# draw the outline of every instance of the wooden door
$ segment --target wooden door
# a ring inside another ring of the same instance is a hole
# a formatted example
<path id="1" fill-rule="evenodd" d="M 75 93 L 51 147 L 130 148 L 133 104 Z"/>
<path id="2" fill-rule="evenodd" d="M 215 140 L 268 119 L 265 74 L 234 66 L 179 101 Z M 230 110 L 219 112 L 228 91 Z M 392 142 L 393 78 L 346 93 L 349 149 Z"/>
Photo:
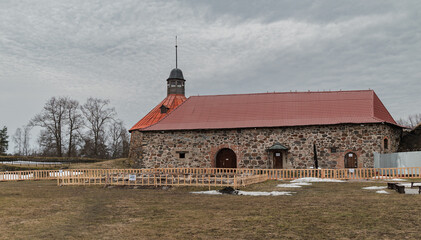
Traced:
<path id="1" fill-rule="evenodd" d="M 235 152 L 233 150 L 226 148 L 224 148 L 219 151 L 216 157 L 216 167 L 219 168 L 236 168 L 237 166 L 237 161 Z"/>
<path id="2" fill-rule="evenodd" d="M 354 153 L 350 152 L 345 155 L 345 164 L 344 162 L 345 168 L 358 168 L 358 166 L 357 155 Z"/>
<path id="3" fill-rule="evenodd" d="M 283 167 L 283 156 L 282 152 L 274 152 L 273 155 L 273 164 L 275 169 L 282 169 Z"/>

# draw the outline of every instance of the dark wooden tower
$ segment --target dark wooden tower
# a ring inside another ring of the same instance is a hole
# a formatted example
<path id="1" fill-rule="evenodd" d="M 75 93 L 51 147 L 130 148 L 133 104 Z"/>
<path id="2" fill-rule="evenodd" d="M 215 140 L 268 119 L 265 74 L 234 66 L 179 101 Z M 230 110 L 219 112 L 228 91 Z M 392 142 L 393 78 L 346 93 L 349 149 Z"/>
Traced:
<path id="1" fill-rule="evenodd" d="M 178 52 L 177 35 L 176 38 L 175 50 L 176 64 L 176 68 L 175 68 L 170 72 L 170 76 L 167 80 L 167 96 L 171 94 L 179 94 L 184 96 L 185 94 L 185 79 L 184 79 L 182 71 L 178 68 Z"/>
<path id="2" fill-rule="evenodd" d="M 183 76 L 183 74 L 181 70 L 177 68 L 176 68 L 171 71 L 171 72 L 168 79 L 167 80 L 167 96 L 171 94 L 180 94 L 184 96 L 185 94 L 185 81 L 186 81 Z"/>

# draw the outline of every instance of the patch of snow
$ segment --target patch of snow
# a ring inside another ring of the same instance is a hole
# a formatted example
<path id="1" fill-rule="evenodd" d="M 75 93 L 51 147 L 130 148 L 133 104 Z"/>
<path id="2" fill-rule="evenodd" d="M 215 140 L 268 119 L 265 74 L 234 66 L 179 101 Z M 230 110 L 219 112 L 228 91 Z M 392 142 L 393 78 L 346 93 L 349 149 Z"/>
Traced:
<path id="1" fill-rule="evenodd" d="M 390 193 L 384 190 L 378 190 L 380 191 L 376 191 L 376 193 L 383 194 L 388 194 Z"/>
<path id="2" fill-rule="evenodd" d="M 293 180 L 290 182 L 295 183 L 306 183 L 323 182 L 346 182 L 342 180 L 341 180 L 325 178 L 321 178 L 305 177 L 307 178 L 302 178 Z"/>
<path id="3" fill-rule="evenodd" d="M 303 187 L 301 185 L 292 183 L 293 184 L 278 184 L 277 187 L 290 188 L 299 188 Z"/>
<path id="4" fill-rule="evenodd" d="M 372 177 L 372 179 L 387 181 L 406 181 L 408 180 L 397 178 L 390 178 L 387 176 L 375 176 L 377 177 Z"/>
<path id="5" fill-rule="evenodd" d="M 297 183 L 294 183 L 294 184 L 303 186 L 306 185 L 312 185 L 312 183 L 306 182 L 301 182 Z"/>
<path id="6" fill-rule="evenodd" d="M 418 189 L 405 188 L 405 194 L 419 194 L 419 189 L 417 188 Z"/>
<path id="7" fill-rule="evenodd" d="M 280 192 L 276 191 L 268 192 L 254 192 L 242 191 L 238 191 L 237 193 L 238 195 L 253 196 L 279 196 L 284 195 L 288 196 L 292 195 L 293 192 Z M 191 192 L 193 194 L 199 194 L 216 195 L 223 195 L 219 191 L 213 190 L 209 191 L 205 191 Z"/>
<path id="8" fill-rule="evenodd" d="M 395 178 L 393 179 L 386 179 L 389 181 L 408 181 L 404 179 Z"/>
<path id="9" fill-rule="evenodd" d="M 238 195 L 256 196 L 279 196 L 284 195 L 288 196 L 292 195 L 293 192 L 281 192 L 277 191 L 267 192 L 252 192 L 242 191 L 238 191 Z"/>
<path id="10" fill-rule="evenodd" d="M 311 183 L 303 182 L 299 183 L 295 183 L 285 184 L 278 184 L 277 187 L 290 188 L 299 188 L 305 185 L 311 185 Z"/>
<path id="11" fill-rule="evenodd" d="M 219 193 L 221 192 L 214 190 L 210 190 L 212 191 L 205 191 L 191 192 L 193 194 L 200 194 L 215 195 L 222 195 L 222 193 Z"/>
<path id="12" fill-rule="evenodd" d="M 388 188 L 385 186 L 371 186 L 369 187 L 365 187 L 361 189 L 370 190 L 376 190 Z"/>

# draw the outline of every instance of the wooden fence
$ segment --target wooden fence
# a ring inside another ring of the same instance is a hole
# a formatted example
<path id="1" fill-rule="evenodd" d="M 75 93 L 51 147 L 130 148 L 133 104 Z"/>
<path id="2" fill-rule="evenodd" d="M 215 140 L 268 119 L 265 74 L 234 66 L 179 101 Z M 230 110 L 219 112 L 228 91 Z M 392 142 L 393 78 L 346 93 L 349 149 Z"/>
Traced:
<path id="1" fill-rule="evenodd" d="M 79 175 L 69 176 L 64 176 L 57 178 L 57 183 L 59 186 L 72 185 L 113 185 L 136 186 L 195 186 L 222 187 L 231 186 L 235 188 L 261 182 L 268 180 L 268 175 L 261 174 L 257 175 L 250 175 L 230 173 L 217 174 L 187 173 L 171 173 L 155 172 L 129 173 L 125 171 L 119 172 L 103 173 L 99 172 L 91 172 Z"/>
<path id="2" fill-rule="evenodd" d="M 145 169 L 89 169 L 55 170 L 39 170 L 17 171 L 0 172 L 0 181 L 33 180 L 55 179 L 68 177 L 72 178 L 79 177 L 79 178 L 91 176 L 112 176 L 118 174 L 134 175 L 139 176 L 156 175 L 181 176 L 186 174 L 191 175 L 202 175 L 206 176 L 223 175 L 235 175 L 241 177 L 247 176 L 266 175 L 268 179 L 289 180 L 306 177 L 341 179 L 354 179 L 358 180 L 363 179 L 380 179 L 403 178 L 420 178 L 421 167 L 412 167 L 408 168 L 368 168 L 346 169 L 242 169 L 210 168 L 167 168 Z"/>

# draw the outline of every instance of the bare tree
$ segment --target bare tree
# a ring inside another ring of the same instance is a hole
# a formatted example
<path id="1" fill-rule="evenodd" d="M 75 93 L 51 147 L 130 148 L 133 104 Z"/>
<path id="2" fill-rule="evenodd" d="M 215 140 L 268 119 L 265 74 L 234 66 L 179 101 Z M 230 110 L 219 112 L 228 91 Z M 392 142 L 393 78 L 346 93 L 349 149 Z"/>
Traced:
<path id="1" fill-rule="evenodd" d="M 126 129 L 122 129 L 125 130 L 121 132 L 122 142 L 122 147 L 123 145 L 122 151 L 122 155 L 121 157 L 127 158 L 129 154 L 130 140 L 130 136 L 127 130 Z"/>
<path id="2" fill-rule="evenodd" d="M 76 152 L 76 144 L 79 131 L 83 126 L 83 117 L 80 110 L 78 102 L 67 97 L 53 97 L 47 101 L 41 113 L 37 114 L 30 122 L 30 126 L 39 126 L 43 128 L 39 136 L 38 142 L 44 155 L 54 155 L 61 157 L 66 150 L 69 157 Z"/>
<path id="3" fill-rule="evenodd" d="M 120 121 L 113 121 L 109 128 L 109 132 L 110 138 L 109 136 L 110 142 L 110 153 L 112 158 L 115 158 L 120 155 L 120 154 L 122 150 L 122 144 L 121 134 L 121 129 L 124 128 L 122 122 Z"/>
<path id="4" fill-rule="evenodd" d="M 71 158 L 72 152 L 75 156 L 76 154 L 76 144 L 78 141 L 77 137 L 81 135 L 80 134 L 79 130 L 83 127 L 84 122 L 83 117 L 80 111 L 79 104 L 76 100 L 72 100 L 68 99 L 66 106 L 66 121 L 68 129 L 68 143 L 67 156 Z"/>
<path id="5" fill-rule="evenodd" d="M 117 158 L 126 157 L 128 156 L 128 152 L 129 136 L 127 132 L 127 129 L 123 126 L 123 122 L 120 120 L 117 120 L 113 121 L 109 128 L 108 134 L 109 132 L 110 138 L 109 136 L 110 142 L 109 147 L 111 152 L 110 153 L 112 158 Z"/>
<path id="6" fill-rule="evenodd" d="M 54 141 L 53 136 L 48 130 L 44 130 L 44 129 L 40 131 L 37 141 L 40 149 L 40 154 L 46 156 L 52 156 L 56 155 L 56 147 Z"/>
<path id="7" fill-rule="evenodd" d="M 54 141 L 54 145 L 56 150 L 56 154 L 58 157 L 62 157 L 62 152 L 63 141 L 62 137 L 63 133 L 63 126 L 65 122 L 66 116 L 66 106 L 68 99 L 60 97 L 59 98 L 53 97 L 44 105 L 43 110 L 33 118 L 30 122 L 30 126 L 39 126 L 45 129 L 44 133 L 43 131 L 44 138 L 46 134 L 50 134 L 51 136 L 45 139 L 50 139 Z"/>
<path id="8" fill-rule="evenodd" d="M 22 155 L 22 149 L 23 139 L 22 132 L 21 128 L 17 128 L 12 138 L 14 145 L 14 151 L 15 155 Z"/>
<path id="9" fill-rule="evenodd" d="M 421 114 L 412 114 L 414 115 L 409 115 L 407 119 L 399 118 L 401 119 L 397 120 L 397 123 L 403 126 L 405 126 L 409 128 L 413 129 L 420 124 L 421 124 Z"/>
<path id="10" fill-rule="evenodd" d="M 30 152 L 30 133 L 32 128 L 29 124 L 24 126 L 23 125 L 22 142 L 22 154 L 26 156 L 28 156 Z"/>
<path id="11" fill-rule="evenodd" d="M 85 142 L 91 146 L 91 151 L 87 151 L 85 148 L 85 152 L 89 152 L 94 157 L 103 157 L 107 155 L 106 148 L 106 128 L 108 123 L 113 119 L 116 114 L 114 108 L 109 107 L 109 100 L 105 100 L 94 98 L 89 98 L 85 104 L 81 108 L 82 112 L 86 119 L 85 125 L 89 130 L 88 136 L 85 136 Z"/>
<path id="12" fill-rule="evenodd" d="M 15 146 L 14 147 L 14 154 L 17 155 L 25 155 L 25 156 L 29 155 L 30 151 L 30 135 L 31 127 L 28 123 L 28 125 L 26 125 L 21 128 L 17 128 L 12 138 L 13 141 Z"/>

